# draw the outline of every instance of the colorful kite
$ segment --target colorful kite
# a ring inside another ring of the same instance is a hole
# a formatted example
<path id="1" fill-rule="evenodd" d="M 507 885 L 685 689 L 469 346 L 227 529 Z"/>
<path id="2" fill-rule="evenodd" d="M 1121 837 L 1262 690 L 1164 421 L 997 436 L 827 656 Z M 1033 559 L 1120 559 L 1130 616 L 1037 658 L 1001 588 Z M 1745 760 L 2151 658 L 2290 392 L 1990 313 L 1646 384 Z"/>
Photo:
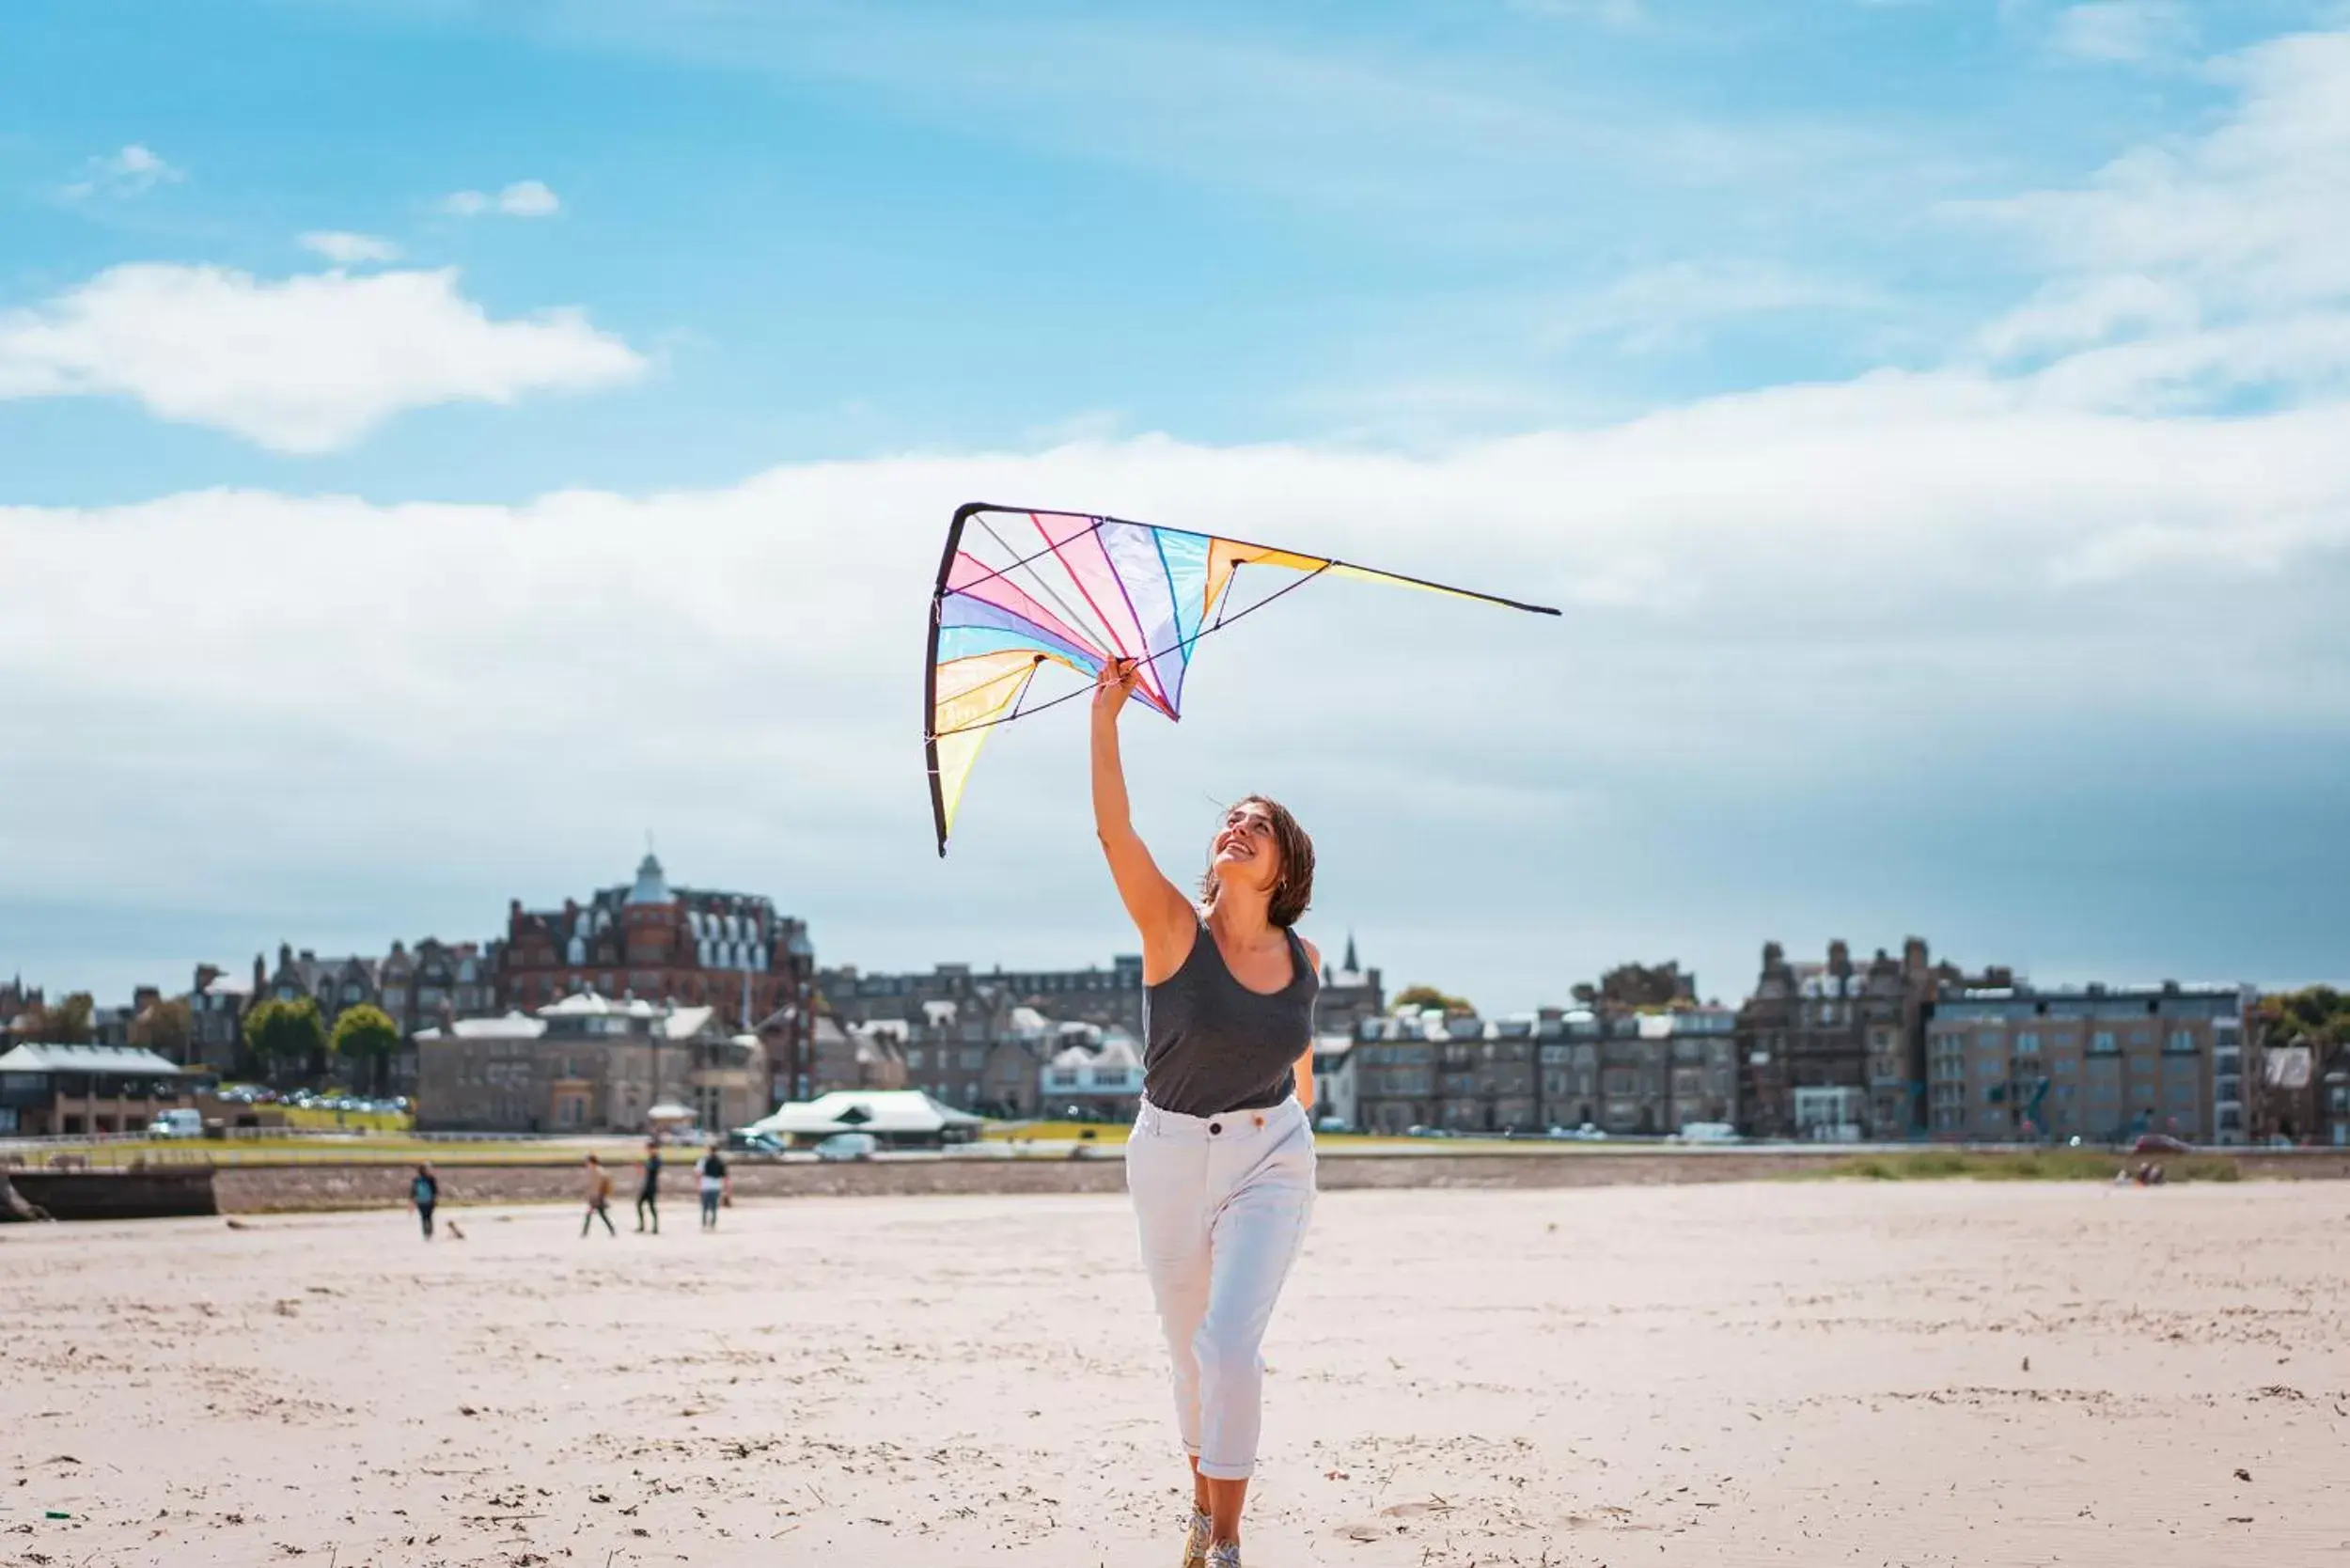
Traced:
<path id="1" fill-rule="evenodd" d="M 1062 664 L 1092 681 L 1112 659 L 1138 661 L 1137 697 L 1173 720 L 1180 717 L 1183 680 L 1198 641 L 1324 572 L 1426 589 L 1554 617 L 1559 610 L 1242 541 L 1097 516 L 972 504 L 960 507 L 953 517 L 932 601 L 925 701 L 925 740 L 939 852 L 942 855 L 964 789 L 986 738 L 995 727 L 1084 695 L 1083 688 L 1026 709 L 1022 704 L 1037 673 L 1047 661 Z M 1239 567 L 1273 567 L 1300 574 L 1243 610 L 1230 611 L 1227 600 Z"/>

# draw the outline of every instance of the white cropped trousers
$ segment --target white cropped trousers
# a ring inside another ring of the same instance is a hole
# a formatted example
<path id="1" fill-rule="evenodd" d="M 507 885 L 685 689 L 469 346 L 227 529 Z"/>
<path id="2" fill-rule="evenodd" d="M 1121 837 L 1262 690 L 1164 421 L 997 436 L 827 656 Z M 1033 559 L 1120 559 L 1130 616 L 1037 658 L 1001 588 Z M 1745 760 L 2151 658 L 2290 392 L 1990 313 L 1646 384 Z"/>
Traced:
<path id="1" fill-rule="evenodd" d="M 1204 1477 L 1244 1481 L 1253 1473 L 1261 1419 L 1262 1365 L 1260 1348 L 1278 1294 L 1305 1239 L 1314 1200 L 1316 1159 L 1308 1118 L 1293 1097 L 1272 1108 L 1198 1119 L 1142 1105 L 1125 1156 L 1126 1176 L 1139 1228 L 1142 1255 L 1172 1359 L 1172 1382 L 1180 1437 Z"/>

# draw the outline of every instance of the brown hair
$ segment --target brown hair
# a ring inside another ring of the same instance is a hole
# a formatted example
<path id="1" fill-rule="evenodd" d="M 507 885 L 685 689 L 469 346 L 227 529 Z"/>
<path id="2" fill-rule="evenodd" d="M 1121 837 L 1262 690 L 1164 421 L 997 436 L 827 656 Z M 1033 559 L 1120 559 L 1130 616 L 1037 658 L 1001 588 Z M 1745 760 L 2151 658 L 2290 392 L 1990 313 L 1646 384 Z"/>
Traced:
<path id="1" fill-rule="evenodd" d="M 1234 803 L 1234 808 L 1254 803 L 1266 808 L 1280 862 L 1280 874 L 1270 895 L 1268 920 L 1276 927 L 1291 929 L 1310 905 L 1315 861 L 1312 840 L 1290 811 L 1277 801 L 1261 794 L 1248 794 Z M 1202 902 L 1213 908 L 1220 887 L 1212 862 L 1202 878 L 1199 894 Z"/>

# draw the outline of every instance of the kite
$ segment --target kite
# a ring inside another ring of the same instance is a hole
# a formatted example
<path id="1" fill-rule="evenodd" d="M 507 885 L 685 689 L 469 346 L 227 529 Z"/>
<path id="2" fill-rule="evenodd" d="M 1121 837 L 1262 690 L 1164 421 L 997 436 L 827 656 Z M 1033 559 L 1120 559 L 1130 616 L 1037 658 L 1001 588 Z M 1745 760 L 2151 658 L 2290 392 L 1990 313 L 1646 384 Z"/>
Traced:
<path id="1" fill-rule="evenodd" d="M 1091 681 L 1113 660 L 1136 662 L 1135 696 L 1171 719 L 1180 719 L 1184 678 L 1198 641 L 1325 573 L 1409 587 L 1553 617 L 1559 610 L 1248 541 L 1106 517 L 972 503 L 953 514 L 932 602 L 924 717 L 929 779 L 941 856 L 968 777 L 993 729 L 1086 694 L 1084 688 L 1024 708 L 1034 677 L 1047 662 L 1063 665 Z M 1243 566 L 1297 573 L 1260 601 L 1230 610 L 1231 586 Z"/>

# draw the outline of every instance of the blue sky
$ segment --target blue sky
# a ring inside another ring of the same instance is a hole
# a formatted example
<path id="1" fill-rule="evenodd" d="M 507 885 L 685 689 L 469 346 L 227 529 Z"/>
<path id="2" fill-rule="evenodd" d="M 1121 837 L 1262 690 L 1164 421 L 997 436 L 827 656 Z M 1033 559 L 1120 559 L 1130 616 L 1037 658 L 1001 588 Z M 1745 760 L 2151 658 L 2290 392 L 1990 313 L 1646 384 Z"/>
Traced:
<path id="1" fill-rule="evenodd" d="M 0 624 L 11 749 L 0 765 L 0 968 L 108 992 L 289 939 L 323 949 L 492 933 L 509 895 L 542 903 L 623 875 L 649 824 L 682 881 L 754 887 L 809 916 L 827 961 L 1080 961 L 1125 945 L 1083 829 L 1074 729 L 1010 737 L 980 776 L 955 861 L 930 862 L 905 730 L 925 578 L 948 509 L 979 494 L 1284 539 L 1565 601 L 1568 623 L 1547 632 L 1335 589 L 1219 651 L 1181 733 L 1148 735 L 1142 812 L 1168 857 L 1238 788 L 1301 795 L 1325 844 L 1321 922 L 1390 969 L 1523 1008 L 1614 960 L 1678 955 L 1734 996 L 1762 939 L 1894 946 L 1907 933 L 2055 979 L 2342 975 L 2342 779 L 2350 355 L 2350 15 L 2310 4 L 1671 4 L 1667 0 L 1164 7 L 221 1 L 198 6 L 19 4 L 0 31 L 0 560 L 33 604 Z"/>

